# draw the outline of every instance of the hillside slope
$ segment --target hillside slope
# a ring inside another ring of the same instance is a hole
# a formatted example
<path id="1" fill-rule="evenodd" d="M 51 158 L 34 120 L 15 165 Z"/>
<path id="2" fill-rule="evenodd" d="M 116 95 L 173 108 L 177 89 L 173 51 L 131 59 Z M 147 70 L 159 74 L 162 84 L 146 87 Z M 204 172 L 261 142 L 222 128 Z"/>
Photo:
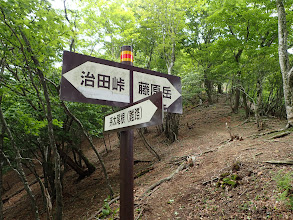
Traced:
<path id="1" fill-rule="evenodd" d="M 256 135 L 285 127 L 286 122 L 275 118 L 264 118 L 265 130 L 257 131 L 253 119 L 246 121 L 241 113 L 234 115 L 223 97 L 220 102 L 208 107 L 203 106 L 186 108 L 180 120 L 180 133 L 176 142 L 171 144 L 166 141 L 163 134 L 158 134 L 157 129 L 153 127 L 149 128 L 145 137 L 163 159 L 159 162 L 146 150 L 139 136 L 135 131 L 134 146 L 134 154 L 135 160 L 146 161 L 135 163 L 135 218 L 144 219 L 258 219 L 266 218 L 281 219 L 292 219 L 293 215 L 287 205 L 277 199 L 279 192 L 277 185 L 281 180 L 275 180 L 278 173 L 292 171 L 292 166 L 266 163 L 264 161 L 292 159 L 293 137 L 292 133 L 283 137 L 272 139 L 270 138 L 278 133 L 263 135 Z M 64 219 L 89 219 L 103 206 L 103 202 L 107 197 L 108 193 L 100 166 L 93 152 L 86 142 L 83 147 L 91 161 L 95 162 L 98 169 L 89 177 L 77 182 L 77 175 L 72 171 L 67 171 L 64 180 Z M 119 152 L 117 134 L 106 136 L 107 147 L 111 147 L 111 152 L 105 153 L 103 140 L 96 140 L 96 146 L 102 154 L 115 193 L 119 196 Z M 4 214 L 6 219 L 31 219 L 29 205 L 26 194 L 22 192 L 9 199 L 4 205 Z M 10 173 L 4 178 L 4 182 L 15 185 L 6 193 L 7 197 L 22 187 L 17 178 Z M 195 159 L 195 166 L 189 167 L 186 162 L 186 157 L 192 155 Z M 40 203 L 42 198 L 36 183 L 32 187 Z M 230 140 L 230 134 L 226 127 L 226 122 L 231 129 L 232 134 L 237 136 L 241 139 Z M 111 210 L 118 210 L 119 200 L 111 205 Z M 173 174 L 172 178 L 159 184 L 161 180 Z M 148 193 L 145 192 L 154 184 L 158 185 Z"/>

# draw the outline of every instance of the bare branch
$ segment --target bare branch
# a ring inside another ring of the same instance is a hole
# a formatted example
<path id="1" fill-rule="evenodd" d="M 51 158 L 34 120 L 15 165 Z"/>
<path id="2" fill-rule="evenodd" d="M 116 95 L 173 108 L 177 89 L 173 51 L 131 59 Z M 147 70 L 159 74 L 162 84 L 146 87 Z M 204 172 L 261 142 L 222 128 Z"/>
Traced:
<path id="1" fill-rule="evenodd" d="M 67 14 L 66 1 L 67 0 L 64 0 L 64 11 L 66 20 L 70 23 L 70 21 Z"/>

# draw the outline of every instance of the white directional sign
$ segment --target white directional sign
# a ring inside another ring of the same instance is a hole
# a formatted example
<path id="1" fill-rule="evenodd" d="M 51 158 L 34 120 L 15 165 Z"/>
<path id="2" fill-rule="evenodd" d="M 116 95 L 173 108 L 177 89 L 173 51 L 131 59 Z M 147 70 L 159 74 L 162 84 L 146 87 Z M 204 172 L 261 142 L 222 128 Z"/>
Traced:
<path id="1" fill-rule="evenodd" d="M 88 61 L 73 69 L 67 72 L 63 75 L 81 94 L 87 98 L 113 101 L 117 101 L 126 103 L 130 103 L 129 84 L 130 80 L 129 79 L 130 74 L 128 70 L 102 64 L 91 62 Z"/>
<path id="2" fill-rule="evenodd" d="M 163 93 L 163 101 L 164 109 L 166 109 L 180 97 L 181 97 L 181 95 L 177 90 L 170 82 L 167 78 L 162 77 L 154 75 L 152 75 L 140 72 L 134 71 L 133 74 L 133 98 L 134 102 L 135 102 L 160 91 Z"/>
<path id="3" fill-rule="evenodd" d="M 160 92 L 152 96 L 142 100 L 136 104 L 131 105 L 131 106 L 112 114 L 105 116 L 104 123 L 104 132 L 126 128 L 133 128 L 144 127 L 157 124 L 161 124 L 163 116 L 162 111 L 162 93 Z"/>
<path id="4" fill-rule="evenodd" d="M 126 107 L 131 103 L 136 102 L 142 99 L 150 96 L 160 91 L 163 93 L 163 99 L 164 111 L 182 114 L 181 77 L 161 73 L 115 62 L 66 51 L 64 51 L 63 56 L 62 76 L 61 80 L 60 95 L 61 100 L 114 106 L 119 107 Z"/>

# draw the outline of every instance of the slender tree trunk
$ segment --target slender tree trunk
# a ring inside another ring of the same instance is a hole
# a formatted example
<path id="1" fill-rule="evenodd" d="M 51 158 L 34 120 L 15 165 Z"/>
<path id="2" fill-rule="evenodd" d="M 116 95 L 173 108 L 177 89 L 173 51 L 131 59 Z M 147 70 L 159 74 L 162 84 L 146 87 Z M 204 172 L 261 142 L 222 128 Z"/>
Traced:
<path id="1" fill-rule="evenodd" d="M 4 159 L 2 154 L 0 153 L 0 200 L 1 198 L 0 205 L 0 220 L 3 220 L 3 204 L 2 200 L 3 194 L 3 171 Z M 4 147 L 4 126 L 2 126 L 4 125 L 0 126 L 0 152 L 4 152 L 3 151 Z"/>
<path id="2" fill-rule="evenodd" d="M 176 114 L 171 113 L 167 113 L 166 115 L 165 126 L 165 136 L 172 142 L 173 142 L 178 139 L 177 138 L 179 130 L 179 116 Z M 169 58 L 166 54 L 165 56 L 165 60 L 168 71 L 168 74 L 171 75 L 172 73 L 172 69 L 175 63 L 175 48 L 176 44 L 174 40 L 173 41 L 172 46 L 172 50 Z"/>
<path id="3" fill-rule="evenodd" d="M 105 176 L 108 188 L 110 192 L 110 197 L 112 198 L 114 194 L 114 193 L 111 186 L 106 169 L 106 168 L 102 159 L 102 158 L 98 152 L 93 144 L 91 137 L 88 134 L 84 128 L 81 122 L 72 114 L 63 101 L 61 101 L 61 103 L 66 113 L 67 114 L 74 119 L 82 130 L 84 135 L 87 139 L 89 142 L 91 147 L 94 151 L 99 160 L 100 163 L 102 167 L 103 172 Z"/>
<path id="4" fill-rule="evenodd" d="M 219 83 L 217 85 L 218 89 L 218 93 L 221 94 L 223 94 L 222 85 L 223 84 Z"/>
<path id="5" fill-rule="evenodd" d="M 240 89 L 237 87 L 235 91 L 235 102 L 233 108 L 232 107 L 233 113 L 238 113 L 238 111 L 240 103 Z"/>
<path id="6" fill-rule="evenodd" d="M 232 109 L 234 113 L 238 113 L 238 111 L 240 103 L 240 94 L 241 88 L 240 90 L 241 83 L 240 79 L 241 75 L 241 71 L 238 71 L 236 75 L 236 86 L 235 90 L 236 88 L 235 97 L 235 104 L 233 108 Z M 235 59 L 235 60 L 239 67 L 239 65 L 241 56 L 243 52 L 243 49 L 239 49 L 237 53 L 237 54 L 234 55 Z"/>
<path id="7" fill-rule="evenodd" d="M 208 97 L 208 101 L 209 105 L 212 105 L 213 104 L 212 97 L 212 83 L 208 78 L 206 72 L 204 75 L 204 83 L 206 92 Z"/>
<path id="8" fill-rule="evenodd" d="M 168 73 L 168 75 L 170 75 L 172 74 L 172 70 L 175 63 L 175 48 L 176 44 L 173 40 L 172 46 L 172 50 L 171 52 L 170 59 L 166 54 L 165 59 Z"/>
<path id="9" fill-rule="evenodd" d="M 165 123 L 165 127 L 164 132 L 165 130 L 165 136 L 172 142 L 176 141 L 179 133 L 179 118 L 180 120 L 179 114 L 170 113 L 166 113 L 166 118 L 165 116 L 166 121 Z"/>
<path id="10" fill-rule="evenodd" d="M 15 163 L 16 161 L 16 168 L 14 168 L 10 162 L 9 158 L 5 156 L 3 151 L 0 152 L 5 159 L 8 163 L 17 173 L 24 185 L 24 187 L 29 197 L 31 202 L 31 206 L 35 216 L 35 219 L 39 220 L 40 219 L 37 205 L 34 194 L 33 193 L 30 187 L 25 174 L 24 170 L 22 166 L 21 159 L 22 158 L 19 150 L 16 145 L 12 134 L 7 124 L 2 111 L 2 107 L 1 104 L 2 100 L 2 96 L 0 94 L 0 120 L 3 127 L 4 128 L 2 132 L 3 133 L 6 131 L 10 140 L 11 144 L 15 154 L 16 154 Z"/>
<path id="11" fill-rule="evenodd" d="M 103 172 L 105 176 L 108 188 L 110 192 L 110 197 L 112 198 L 114 194 L 113 190 L 110 183 L 106 169 L 106 168 L 102 159 L 102 158 L 96 149 L 93 143 L 91 138 L 84 128 L 82 123 L 79 120 L 79 119 L 74 116 L 70 111 L 63 101 L 61 101 L 61 104 L 65 111 L 65 113 L 75 121 L 81 129 L 84 135 L 89 142 L 91 147 L 94 151 L 99 160 L 100 163 L 102 167 Z M 54 86 L 57 90 L 58 92 L 58 87 L 54 84 L 53 84 Z"/>
<path id="12" fill-rule="evenodd" d="M 140 127 L 138 130 L 137 128 L 138 133 L 141 137 L 142 138 L 145 145 L 148 151 L 152 154 L 160 161 L 161 159 L 159 155 L 158 154 L 148 142 L 145 137 L 143 133 L 143 131 Z"/>
<path id="13" fill-rule="evenodd" d="M 78 148 L 74 146 L 75 147 L 73 147 L 75 151 L 84 162 L 88 170 L 87 169 L 88 174 L 86 175 L 89 175 L 93 173 L 96 169 L 96 168 L 88 159 L 83 153 L 81 149 L 78 149 Z"/>
<path id="14" fill-rule="evenodd" d="M 41 84 L 43 89 L 47 109 L 46 110 L 46 116 L 48 123 L 48 134 L 50 146 L 53 150 L 55 169 L 55 179 L 56 201 L 56 217 L 55 215 L 56 220 L 62 220 L 63 216 L 62 186 L 61 177 L 61 170 L 60 155 L 59 155 L 55 141 L 53 126 L 53 118 L 52 114 L 51 103 L 47 86 L 44 75 L 41 69 L 40 70 L 41 66 L 38 60 L 34 55 L 29 42 L 25 34 L 21 30 L 21 35 L 25 43 L 27 51 L 31 53 L 31 57 L 36 67 L 36 71 L 40 79 Z"/>
<path id="15" fill-rule="evenodd" d="M 45 210 L 46 210 L 47 216 L 47 220 L 51 220 L 52 218 L 51 214 L 52 210 L 52 206 L 51 197 L 47 189 L 44 185 L 42 181 L 40 176 L 38 174 L 33 163 L 30 161 L 29 160 L 29 165 L 27 165 L 28 169 L 35 175 L 36 179 L 40 186 L 41 191 L 43 198 L 44 211 Z"/>
<path id="16" fill-rule="evenodd" d="M 263 128 L 262 125 L 260 114 L 260 109 L 262 105 L 262 83 L 261 79 L 258 79 L 257 82 L 257 95 L 255 105 L 255 116 L 257 127 L 260 131 Z"/>
<path id="17" fill-rule="evenodd" d="M 63 203 L 62 192 L 61 171 L 61 166 L 60 157 L 55 141 L 53 126 L 53 121 L 51 105 L 49 94 L 46 83 L 43 73 L 39 68 L 38 70 L 38 74 L 40 78 L 43 89 L 46 102 L 47 110 L 48 131 L 48 134 L 51 148 L 53 149 L 54 160 L 55 168 L 55 180 L 56 200 L 56 217 L 55 215 L 56 220 L 62 220 L 63 216 Z M 40 64 L 37 61 L 36 64 Z"/>
<path id="18" fill-rule="evenodd" d="M 246 113 L 245 118 L 248 119 L 250 115 L 250 108 L 248 106 L 247 101 L 247 97 L 246 93 L 242 92 L 243 104 L 245 111 L 245 115 Z"/>
<path id="19" fill-rule="evenodd" d="M 151 65 L 150 67 L 151 64 L 153 53 L 155 45 L 155 44 L 154 40 L 151 45 L 149 57 L 149 59 L 146 66 L 146 69 L 150 69 Z"/>
<path id="20" fill-rule="evenodd" d="M 53 126 L 53 119 L 51 105 L 49 94 L 46 83 L 43 73 L 40 69 L 37 69 L 38 74 L 43 88 L 45 99 L 46 100 L 47 112 L 46 110 L 48 125 L 48 133 L 50 145 L 51 149 L 53 149 L 54 161 L 55 180 L 56 200 L 56 210 L 55 219 L 58 220 L 62 220 L 63 218 L 63 204 L 62 191 L 61 170 L 61 162 L 60 157 L 55 141 Z M 39 68 L 39 63 L 35 58 L 35 63 Z"/>
<path id="21" fill-rule="evenodd" d="M 4 124 L 0 123 L 0 199 L 1 199 L 0 204 L 0 220 L 3 220 L 3 204 L 2 200 L 3 194 L 3 171 L 4 159 L 2 154 L 1 153 L 2 152 L 4 151 L 4 129 Z M 5 52 L 3 56 L 3 57 L 0 62 L 0 66 L 1 68 L 0 73 L 0 77 L 1 77 L 4 71 L 5 57 Z M 1 90 L 0 93 L 0 107 L 1 105 L 2 97 Z M 0 85 L 0 90 L 2 87 L 0 83 Z"/>
<path id="22" fill-rule="evenodd" d="M 283 0 L 276 0 L 278 15 L 278 26 L 279 48 L 279 61 L 283 79 L 283 87 L 285 103 L 287 120 L 288 122 L 287 127 L 293 126 L 293 67 L 290 68 L 288 53 L 288 45 L 287 41 L 288 35 L 287 29 L 286 14 Z"/>
<path id="23" fill-rule="evenodd" d="M 233 113 L 238 113 L 239 108 L 240 104 L 240 99 L 241 91 L 240 87 L 241 83 L 240 81 L 241 71 L 238 71 L 236 76 L 235 93 L 235 99 L 234 106 L 232 108 Z M 235 60 L 237 61 L 238 64 L 240 58 L 239 58 Z"/>

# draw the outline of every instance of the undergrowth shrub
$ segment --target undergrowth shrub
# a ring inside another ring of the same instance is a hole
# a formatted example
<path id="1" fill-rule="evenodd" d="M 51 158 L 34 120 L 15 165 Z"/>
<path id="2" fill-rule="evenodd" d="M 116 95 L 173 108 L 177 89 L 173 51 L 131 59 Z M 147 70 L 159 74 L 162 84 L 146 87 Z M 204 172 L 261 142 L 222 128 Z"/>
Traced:
<path id="1" fill-rule="evenodd" d="M 279 201 L 283 201 L 289 208 L 291 210 L 293 210 L 293 189 L 292 185 L 293 181 L 293 172 L 289 172 L 285 173 L 284 171 L 279 171 L 273 178 L 276 182 L 279 192 L 279 194 L 277 198 Z"/>

